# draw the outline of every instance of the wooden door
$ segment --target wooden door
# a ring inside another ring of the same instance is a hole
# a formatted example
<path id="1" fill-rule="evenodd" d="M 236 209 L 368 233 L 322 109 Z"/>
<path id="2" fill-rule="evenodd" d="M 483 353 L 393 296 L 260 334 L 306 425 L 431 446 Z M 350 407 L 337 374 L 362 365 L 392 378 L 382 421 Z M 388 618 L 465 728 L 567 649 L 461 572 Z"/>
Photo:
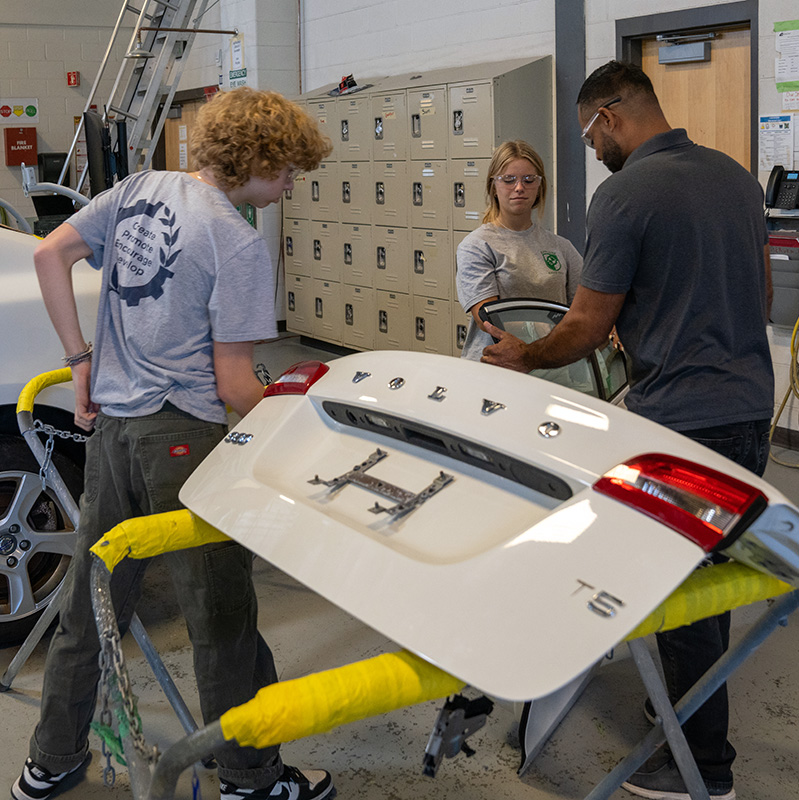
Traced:
<path id="1" fill-rule="evenodd" d="M 169 118 L 165 121 L 163 134 L 165 142 L 165 166 L 166 170 L 189 172 L 195 170 L 189 151 L 189 141 L 193 125 L 200 105 L 203 101 L 181 103 L 181 118 Z"/>
<path id="2" fill-rule="evenodd" d="M 716 30 L 717 38 L 711 41 L 711 61 L 664 65 L 658 63 L 658 48 L 664 45 L 651 38 L 642 40 L 642 67 L 651 80 L 670 126 L 685 128 L 690 138 L 697 143 L 725 152 L 749 170 L 751 166 L 750 71 L 750 30 L 740 29 Z"/>

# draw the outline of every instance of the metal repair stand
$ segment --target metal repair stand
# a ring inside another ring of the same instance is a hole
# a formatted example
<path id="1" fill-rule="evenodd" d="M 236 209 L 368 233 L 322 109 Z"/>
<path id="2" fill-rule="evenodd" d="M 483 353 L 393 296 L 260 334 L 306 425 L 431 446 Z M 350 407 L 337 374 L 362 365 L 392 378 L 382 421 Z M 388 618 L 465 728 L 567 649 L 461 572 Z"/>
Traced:
<path id="1" fill-rule="evenodd" d="M 197 730 L 197 725 L 138 616 L 134 612 L 129 629 L 146 659 L 152 671 L 185 731 L 191 733 Z M 56 495 L 76 531 L 79 523 L 79 510 L 55 465 L 51 462 L 48 450 L 39 438 L 31 411 L 23 409 L 17 411 L 17 419 L 20 430 L 41 467 L 48 484 Z M 15 677 L 27 660 L 58 613 L 64 582 L 55 591 L 50 602 L 17 652 L 0 680 L 0 692 L 8 691 Z"/>
<path id="2" fill-rule="evenodd" d="M 787 624 L 787 617 L 799 607 L 799 592 L 795 591 L 779 598 L 746 633 L 739 642 L 729 649 L 703 677 L 671 708 L 666 690 L 643 638 L 628 642 L 631 653 L 656 712 L 658 718 L 654 727 L 624 759 L 586 796 L 585 800 L 606 800 L 663 744 L 667 742 L 692 800 L 709 800 L 709 794 L 690 751 L 680 726 L 694 714 L 753 652 L 779 627 Z"/>

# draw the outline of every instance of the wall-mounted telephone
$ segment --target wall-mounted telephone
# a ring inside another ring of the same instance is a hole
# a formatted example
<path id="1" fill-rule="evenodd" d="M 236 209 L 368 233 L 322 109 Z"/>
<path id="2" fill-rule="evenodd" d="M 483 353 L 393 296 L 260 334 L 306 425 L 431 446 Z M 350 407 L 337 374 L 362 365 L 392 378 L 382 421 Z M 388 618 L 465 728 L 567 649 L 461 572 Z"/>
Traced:
<path id="1" fill-rule="evenodd" d="M 783 167 L 778 165 L 772 169 L 767 185 L 765 196 L 765 207 L 772 208 L 793 209 L 799 207 L 799 171 L 786 171 Z"/>

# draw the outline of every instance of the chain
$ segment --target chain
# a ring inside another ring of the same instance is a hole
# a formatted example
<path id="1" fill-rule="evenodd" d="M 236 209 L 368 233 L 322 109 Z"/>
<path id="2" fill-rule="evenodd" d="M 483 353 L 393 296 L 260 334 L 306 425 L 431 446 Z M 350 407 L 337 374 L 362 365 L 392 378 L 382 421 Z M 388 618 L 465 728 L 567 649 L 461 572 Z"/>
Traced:
<path id="1" fill-rule="evenodd" d="M 103 705 L 104 709 L 110 693 L 109 680 L 113 670 L 121 703 L 121 711 L 127 724 L 128 733 L 133 743 L 134 747 L 141 757 L 151 763 L 157 759 L 157 748 L 149 748 L 142 732 L 140 719 L 136 707 L 136 699 L 131 687 L 128 673 L 125 664 L 118 633 L 104 630 L 102 638 L 102 648 L 104 656 L 102 666 L 105 679 Z"/>
<path id="2" fill-rule="evenodd" d="M 101 686 L 100 690 L 101 700 L 100 723 L 111 730 L 112 722 L 112 717 L 110 705 L 110 672 L 105 646 L 100 652 Z M 109 788 L 115 785 L 115 769 L 111 763 L 112 753 L 103 737 L 102 742 L 102 753 L 106 760 L 103 770 L 103 784 Z"/>
<path id="3" fill-rule="evenodd" d="M 46 489 L 46 476 L 50 466 L 54 443 L 54 436 L 64 439 L 71 439 L 76 442 L 83 443 L 87 441 L 88 437 L 84 435 L 67 431 L 63 431 L 55 428 L 51 425 L 43 423 L 39 420 L 34 420 L 34 430 L 45 434 L 47 438 L 45 445 L 45 455 L 40 467 L 39 474 L 43 493 Z"/>

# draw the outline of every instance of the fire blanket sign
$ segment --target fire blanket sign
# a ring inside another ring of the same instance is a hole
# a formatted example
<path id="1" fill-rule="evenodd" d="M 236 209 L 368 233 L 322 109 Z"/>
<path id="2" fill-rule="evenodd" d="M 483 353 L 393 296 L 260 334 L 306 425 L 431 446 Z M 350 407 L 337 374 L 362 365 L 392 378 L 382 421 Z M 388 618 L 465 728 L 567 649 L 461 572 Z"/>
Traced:
<path id="1" fill-rule="evenodd" d="M 35 165 L 37 161 L 37 140 L 35 127 L 6 127 L 4 131 L 5 145 L 5 160 L 6 166 L 19 166 L 24 163 L 28 165 Z"/>
<path id="2" fill-rule="evenodd" d="M 37 98 L 10 98 L 0 96 L 0 125 L 26 125 L 37 124 L 39 121 L 39 103 Z"/>

